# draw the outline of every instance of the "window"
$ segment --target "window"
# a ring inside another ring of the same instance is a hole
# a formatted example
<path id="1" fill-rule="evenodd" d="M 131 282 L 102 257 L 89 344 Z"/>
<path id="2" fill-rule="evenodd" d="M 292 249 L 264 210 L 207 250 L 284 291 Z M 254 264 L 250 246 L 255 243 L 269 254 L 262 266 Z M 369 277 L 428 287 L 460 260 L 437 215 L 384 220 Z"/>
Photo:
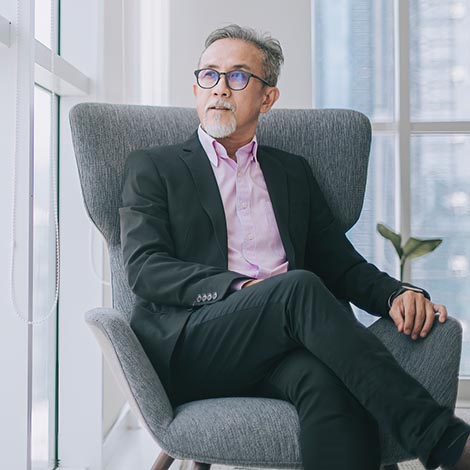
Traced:
<path id="1" fill-rule="evenodd" d="M 56 298 L 56 223 L 55 210 L 57 195 L 55 182 L 57 164 L 53 160 L 55 155 L 52 146 L 57 144 L 57 130 L 52 128 L 58 119 L 52 115 L 57 112 L 54 93 L 35 85 L 34 108 L 34 246 L 34 279 L 33 283 L 34 319 L 40 320 L 55 312 Z M 57 399 L 56 388 L 57 344 L 57 324 L 55 315 L 51 315 L 47 320 L 33 325 L 32 382 L 32 454 L 33 466 L 43 469 L 56 463 L 56 419 Z"/>
<path id="2" fill-rule="evenodd" d="M 56 315 L 58 273 L 57 269 L 58 245 L 55 238 L 58 234 L 57 205 L 57 151 L 58 140 L 57 129 L 58 115 L 57 96 L 52 90 L 36 84 L 34 87 L 34 164 L 33 168 L 34 188 L 33 225 L 33 319 L 36 323 L 32 325 L 31 382 L 32 406 L 31 415 L 31 457 L 33 469 L 54 469 L 58 460 L 56 440 L 57 436 L 57 319 Z M 35 38 L 47 47 L 49 58 L 57 54 L 58 31 L 56 17 L 56 4 L 50 0 L 35 0 Z"/>
<path id="3" fill-rule="evenodd" d="M 470 280 L 470 123 L 470 58 L 467 49 L 470 38 L 470 0 L 341 0 L 336 2 L 314 0 L 312 4 L 314 39 L 314 106 L 319 107 L 341 107 L 357 109 L 370 116 L 373 127 L 373 140 L 364 211 L 357 225 L 349 234 L 353 242 L 366 257 L 391 274 L 398 275 L 397 258 L 390 243 L 383 240 L 376 232 L 376 223 L 382 222 L 401 232 L 405 239 L 410 235 L 426 238 L 443 238 L 443 244 L 434 252 L 409 263 L 405 276 L 412 282 L 429 290 L 436 302 L 445 304 L 450 314 L 463 322 L 464 338 L 461 376 L 470 376 L 470 334 L 469 330 Z M 368 323 L 372 320 L 363 312 L 358 312 L 359 319 Z"/>
<path id="4" fill-rule="evenodd" d="M 0 438 L 2 443 L 3 467 L 19 469 L 51 470 L 58 465 L 58 367 L 57 262 L 57 244 L 58 162 L 60 97 L 87 92 L 89 79 L 59 56 L 58 0 L 36 0 L 30 3 L 19 0 L 4 0 L 1 5 L 0 18 L 0 102 L 0 147 L 5 158 L 1 161 L 2 187 L 8 189 L 9 198 L 4 198 L 0 204 L 4 229 L 2 233 L 2 260 L 12 259 L 12 286 L 9 282 L 9 262 L 0 273 L 5 290 L 2 294 L 4 314 L 0 322 L 4 334 L 0 345 L 2 360 L 2 375 L 10 387 L 4 387 L 0 402 L 3 423 Z M 15 207 L 14 224 L 7 223 L 12 219 L 12 203 Z M 11 176 L 13 167 L 16 177 L 14 185 Z M 87 10 L 81 2 L 80 8 Z"/>

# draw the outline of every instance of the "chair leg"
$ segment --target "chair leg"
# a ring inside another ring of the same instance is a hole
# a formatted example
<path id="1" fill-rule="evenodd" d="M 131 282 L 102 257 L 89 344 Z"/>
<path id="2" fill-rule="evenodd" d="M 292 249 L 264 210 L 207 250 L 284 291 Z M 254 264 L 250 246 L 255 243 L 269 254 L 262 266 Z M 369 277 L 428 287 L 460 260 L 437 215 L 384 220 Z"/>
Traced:
<path id="1" fill-rule="evenodd" d="M 209 470 L 211 466 L 211 464 L 208 464 L 194 461 L 191 470 Z"/>
<path id="2" fill-rule="evenodd" d="M 164 452 L 162 450 L 151 468 L 151 470 L 168 470 L 168 469 L 171 465 L 175 459 Z"/>
<path id="3" fill-rule="evenodd" d="M 383 466 L 383 470 L 399 470 L 399 468 L 397 464 L 393 464 L 391 465 L 387 465 Z"/>

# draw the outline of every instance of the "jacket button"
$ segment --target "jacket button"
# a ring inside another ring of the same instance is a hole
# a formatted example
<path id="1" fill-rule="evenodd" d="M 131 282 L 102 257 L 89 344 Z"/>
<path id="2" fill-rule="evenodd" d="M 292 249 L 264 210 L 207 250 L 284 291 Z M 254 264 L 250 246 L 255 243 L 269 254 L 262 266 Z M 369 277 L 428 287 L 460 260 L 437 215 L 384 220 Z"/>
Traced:
<path id="1" fill-rule="evenodd" d="M 201 302 L 202 298 L 203 297 L 199 294 L 196 299 L 197 302 Z"/>
<path id="2" fill-rule="evenodd" d="M 207 295 L 207 300 L 210 301 L 212 300 L 212 295 L 213 294 L 209 293 Z"/>
<path id="3" fill-rule="evenodd" d="M 214 292 L 213 294 L 212 292 L 212 296 L 213 300 L 216 300 L 218 296 L 217 293 L 218 292 Z"/>
<path id="4" fill-rule="evenodd" d="M 206 302 L 205 301 L 207 300 L 207 296 L 208 295 L 204 294 L 202 296 L 202 301 Z"/>

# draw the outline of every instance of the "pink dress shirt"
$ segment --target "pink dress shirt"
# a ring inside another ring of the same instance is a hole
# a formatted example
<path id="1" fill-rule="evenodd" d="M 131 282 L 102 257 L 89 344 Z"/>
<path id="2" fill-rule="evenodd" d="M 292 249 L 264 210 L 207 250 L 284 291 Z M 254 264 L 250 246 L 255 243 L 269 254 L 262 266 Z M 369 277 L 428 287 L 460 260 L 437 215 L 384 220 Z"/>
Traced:
<path id="1" fill-rule="evenodd" d="M 277 225 L 271 202 L 262 171 L 257 160 L 257 144 L 256 137 L 249 143 L 237 150 L 236 155 L 237 162 L 231 159 L 223 146 L 199 127 L 198 132 L 199 140 L 209 159 L 217 181 L 226 217 L 228 250 L 228 269 L 254 279 L 263 279 L 288 271 L 288 263 Z M 232 288 L 238 291 L 247 279 L 233 283 Z"/>

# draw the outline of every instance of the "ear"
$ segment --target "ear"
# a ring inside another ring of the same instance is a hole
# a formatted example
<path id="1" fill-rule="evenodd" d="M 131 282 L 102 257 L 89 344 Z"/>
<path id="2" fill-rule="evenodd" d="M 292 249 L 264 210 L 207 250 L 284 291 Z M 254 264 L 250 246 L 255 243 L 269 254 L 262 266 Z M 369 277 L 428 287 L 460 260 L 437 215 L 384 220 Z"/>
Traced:
<path id="1" fill-rule="evenodd" d="M 196 98 L 197 94 L 198 85 L 195 83 L 194 82 L 192 86 L 193 90 L 193 94 Z"/>
<path id="2" fill-rule="evenodd" d="M 267 87 L 263 102 L 262 103 L 260 110 L 261 113 L 265 113 L 269 111 L 278 99 L 280 95 L 280 90 L 276 87 Z"/>

